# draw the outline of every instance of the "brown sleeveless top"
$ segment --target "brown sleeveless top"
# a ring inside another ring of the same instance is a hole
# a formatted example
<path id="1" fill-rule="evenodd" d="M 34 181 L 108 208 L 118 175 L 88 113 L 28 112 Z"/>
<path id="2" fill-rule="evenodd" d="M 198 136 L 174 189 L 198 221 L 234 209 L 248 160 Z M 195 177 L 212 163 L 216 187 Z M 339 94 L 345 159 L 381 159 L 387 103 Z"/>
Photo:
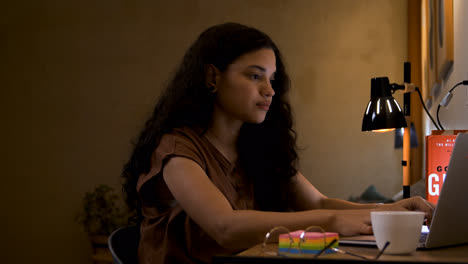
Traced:
<path id="1" fill-rule="evenodd" d="M 222 247 L 196 224 L 185 212 L 173 197 L 162 176 L 163 167 L 171 157 L 175 156 L 188 158 L 196 162 L 206 173 L 211 180 L 225 196 L 235 210 L 253 209 L 253 193 L 250 188 L 242 184 L 240 172 L 202 135 L 201 131 L 188 128 L 176 129 L 171 133 L 164 135 L 151 157 L 151 169 L 148 174 L 140 175 L 137 187 L 143 207 L 144 220 L 141 224 L 141 237 L 138 255 L 140 264 L 171 263 L 210 263 L 213 255 L 236 253 L 231 250 Z"/>

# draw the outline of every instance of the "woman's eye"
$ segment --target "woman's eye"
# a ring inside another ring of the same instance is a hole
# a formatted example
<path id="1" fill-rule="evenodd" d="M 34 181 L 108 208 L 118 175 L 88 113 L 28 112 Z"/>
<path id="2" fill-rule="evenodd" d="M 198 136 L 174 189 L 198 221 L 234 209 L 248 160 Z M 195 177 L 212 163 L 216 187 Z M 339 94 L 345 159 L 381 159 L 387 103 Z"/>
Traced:
<path id="1" fill-rule="evenodd" d="M 256 80 L 258 80 L 262 77 L 258 74 L 251 74 L 251 79 Z"/>

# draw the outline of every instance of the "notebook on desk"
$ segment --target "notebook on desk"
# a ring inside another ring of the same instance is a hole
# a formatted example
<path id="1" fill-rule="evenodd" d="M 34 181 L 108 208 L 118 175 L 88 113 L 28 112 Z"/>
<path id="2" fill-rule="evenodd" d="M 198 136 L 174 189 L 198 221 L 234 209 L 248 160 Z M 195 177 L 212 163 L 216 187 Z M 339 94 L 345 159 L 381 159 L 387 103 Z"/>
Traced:
<path id="1" fill-rule="evenodd" d="M 468 170 L 468 133 L 461 133 L 457 136 L 450 160 L 445 180 L 434 212 L 432 221 L 429 229 L 423 228 L 421 236 L 420 248 L 431 248 L 468 243 Z M 355 237 L 341 237 L 339 243 L 342 245 L 377 245 L 373 236 L 357 236 Z"/>

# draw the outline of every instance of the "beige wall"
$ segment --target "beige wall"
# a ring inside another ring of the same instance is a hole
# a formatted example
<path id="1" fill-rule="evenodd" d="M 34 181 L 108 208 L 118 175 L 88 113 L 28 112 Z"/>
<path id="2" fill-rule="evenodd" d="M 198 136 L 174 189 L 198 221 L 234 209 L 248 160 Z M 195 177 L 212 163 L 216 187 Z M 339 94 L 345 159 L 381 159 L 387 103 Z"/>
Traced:
<path id="1" fill-rule="evenodd" d="M 2 235 L 2 262 L 9 263 L 43 262 L 48 263 L 90 263 L 90 248 L 86 236 L 74 221 L 83 194 L 103 182 L 117 187 L 120 181 L 119 174 L 131 148 L 130 142 L 142 127 L 163 85 L 188 46 L 202 30 L 211 25 L 227 21 L 235 21 L 255 26 L 269 34 L 282 49 L 293 83 L 291 98 L 296 116 L 301 152 L 301 171 L 326 195 L 342 198 L 360 194 L 368 185 L 373 184 L 388 197 L 399 191 L 401 183 L 401 150 L 393 151 L 393 134 L 372 134 L 360 132 L 362 116 L 370 94 L 370 77 L 387 76 L 394 82 L 401 82 L 403 77 L 403 63 L 406 59 L 406 0 L 349 0 L 315 1 L 310 0 L 176 1 L 31 1 L 2 4 L 1 12 L 0 59 L 1 67 L 0 100 L 3 182 L 0 188 L 2 196 L 2 226 L 7 229 Z"/>

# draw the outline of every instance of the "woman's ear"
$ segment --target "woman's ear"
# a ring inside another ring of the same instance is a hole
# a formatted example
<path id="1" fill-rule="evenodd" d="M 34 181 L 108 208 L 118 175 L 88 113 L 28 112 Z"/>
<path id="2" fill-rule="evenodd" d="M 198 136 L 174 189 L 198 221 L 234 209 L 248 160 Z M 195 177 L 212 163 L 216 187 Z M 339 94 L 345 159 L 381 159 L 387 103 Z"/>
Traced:
<path id="1" fill-rule="evenodd" d="M 220 75 L 220 71 L 212 64 L 209 64 L 205 66 L 205 83 L 206 87 L 207 87 L 214 91 L 213 92 L 217 90 L 216 84 L 217 86 L 217 81 Z"/>

